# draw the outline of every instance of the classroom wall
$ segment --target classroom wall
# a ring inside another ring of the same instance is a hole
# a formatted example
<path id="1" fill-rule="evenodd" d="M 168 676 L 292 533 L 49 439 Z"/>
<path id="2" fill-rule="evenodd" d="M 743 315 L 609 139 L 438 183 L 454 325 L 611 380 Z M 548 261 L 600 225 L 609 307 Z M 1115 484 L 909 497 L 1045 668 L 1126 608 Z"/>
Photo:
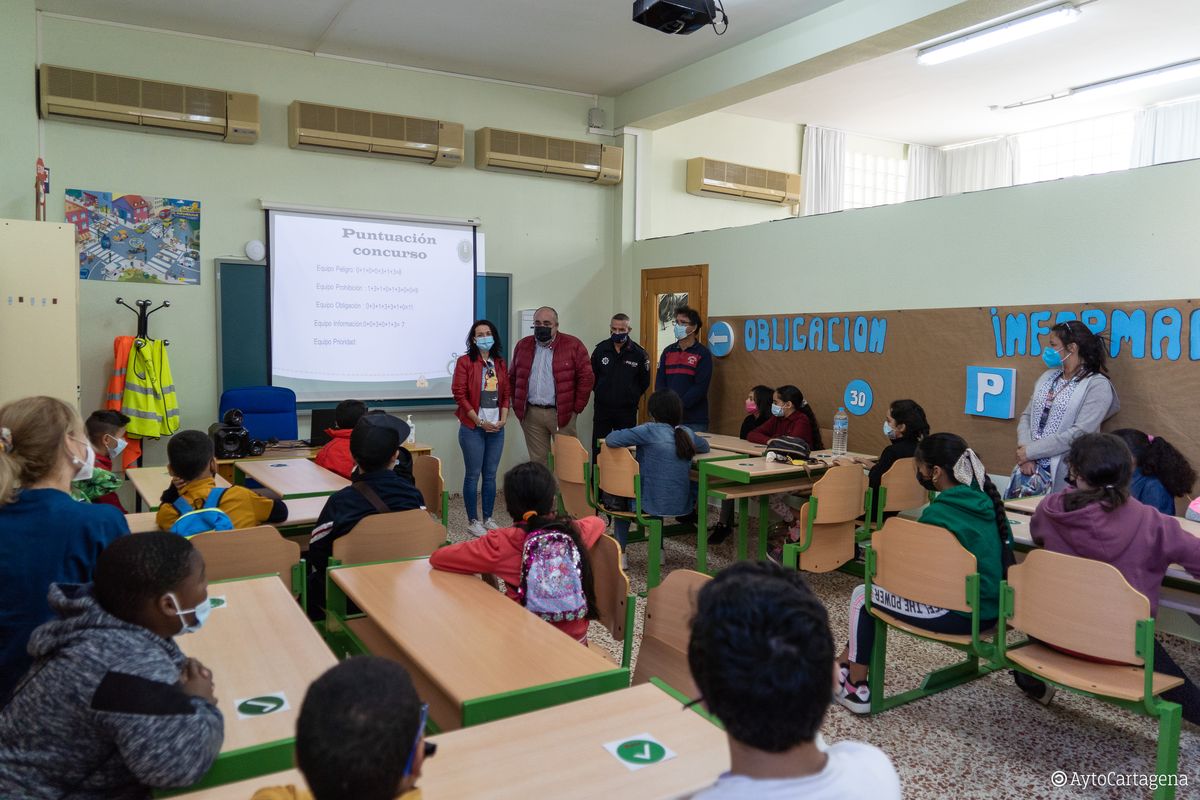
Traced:
<path id="1" fill-rule="evenodd" d="M 684 122 L 644 134 L 649 142 L 649 163 L 644 169 L 642 236 L 648 238 L 671 236 L 683 233 L 746 225 L 793 216 L 793 207 L 696 196 L 686 193 L 686 161 L 700 156 L 762 168 L 795 173 L 800 172 L 801 126 L 719 112 L 699 116 Z"/>
<path id="2" fill-rule="evenodd" d="M 34 85 L 34 70 L 36 46 L 35 8 L 32 0 L 0 0 L 0 116 L 0 218 L 33 219 L 35 162 L 37 157 L 36 103 Z M 53 189 L 57 188 L 58 175 L 52 174 Z"/>
<path id="3" fill-rule="evenodd" d="M 633 243 L 634 270 L 684 264 L 709 263 L 709 317 L 1006 305 L 1046 305 L 1200 297 L 1200 164 L 1200 160 L 1062 180 Z M 712 397 L 717 407 L 714 418 L 734 418 L 748 386 L 725 386 L 717 359 Z M 922 343 L 932 357 L 943 347 L 940 337 L 952 338 L 962 332 L 948 329 Z M 931 391 L 962 392 L 962 387 L 921 386 L 918 377 L 910 393 L 917 399 Z M 1195 415 L 1194 397 L 1162 398 L 1178 405 L 1181 415 Z M 762 376 L 767 383 L 803 382 L 803 375 Z M 1018 411 L 1028 398 L 1023 391 L 1018 399 Z"/>
<path id="4" fill-rule="evenodd" d="M 162 287 L 86 281 L 81 288 L 83 407 L 99 404 L 111 361 L 112 337 L 133 331 L 134 315 L 114 304 L 115 297 L 169 299 L 173 307 L 151 317 L 151 335 L 171 339 L 170 356 L 186 427 L 207 427 L 215 418 L 218 400 L 213 258 L 241 254 L 246 240 L 266 238 L 259 199 L 335 207 L 483 219 L 488 270 L 513 274 L 513 310 L 551 304 L 560 309 L 562 328 L 590 342 L 603 336 L 612 307 L 615 190 L 580 183 L 477 171 L 473 167 L 473 130 L 487 125 L 584 139 L 590 97 L 318 57 L 289 51 L 43 16 L 41 60 L 47 63 L 258 93 L 263 125 L 258 144 L 243 146 L 54 121 L 44 122 L 46 155 L 56 184 L 51 218 L 62 219 L 62 189 L 78 187 L 195 199 L 202 201 L 201 287 Z M 452 169 L 346 155 L 290 150 L 287 146 L 286 107 L 294 98 L 457 121 L 467 126 L 466 164 Z M 457 442 L 457 421 L 445 410 L 417 413 L 418 436 L 442 455 L 448 487 L 461 489 L 461 462 Z M 505 463 L 514 463 L 526 455 L 516 420 L 508 431 Z M 32 54 L 23 66 L 32 99 Z M 611 100 L 600 101 L 611 112 Z"/>

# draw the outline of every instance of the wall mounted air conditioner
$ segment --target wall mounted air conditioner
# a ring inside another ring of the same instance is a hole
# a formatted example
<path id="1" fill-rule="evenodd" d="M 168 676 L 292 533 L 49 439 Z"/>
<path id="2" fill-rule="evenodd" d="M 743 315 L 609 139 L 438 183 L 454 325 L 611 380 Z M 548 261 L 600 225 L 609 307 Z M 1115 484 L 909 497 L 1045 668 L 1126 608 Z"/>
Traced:
<path id="1" fill-rule="evenodd" d="M 584 180 L 602 185 L 620 184 L 623 168 L 623 148 L 587 141 L 578 141 L 492 128 L 481 128 L 475 132 L 475 165 L 478 170 L 505 171 Z"/>
<path id="2" fill-rule="evenodd" d="M 259 136 L 259 108 L 257 95 L 184 85 L 43 64 L 39 69 L 39 112 L 42 118 L 60 118 L 104 124 L 133 125 L 168 132 L 223 140 L 230 143 L 253 144 Z"/>
<path id="3" fill-rule="evenodd" d="M 729 199 L 747 200 L 778 205 L 799 204 L 801 191 L 801 175 L 757 168 L 699 157 L 687 160 L 686 192 L 703 197 L 718 197 Z"/>
<path id="4" fill-rule="evenodd" d="M 464 126 L 459 123 L 434 120 L 318 104 L 297 100 L 289 105 L 289 147 L 301 149 L 350 151 L 363 154 L 419 160 L 436 166 L 455 167 L 464 161 Z"/>

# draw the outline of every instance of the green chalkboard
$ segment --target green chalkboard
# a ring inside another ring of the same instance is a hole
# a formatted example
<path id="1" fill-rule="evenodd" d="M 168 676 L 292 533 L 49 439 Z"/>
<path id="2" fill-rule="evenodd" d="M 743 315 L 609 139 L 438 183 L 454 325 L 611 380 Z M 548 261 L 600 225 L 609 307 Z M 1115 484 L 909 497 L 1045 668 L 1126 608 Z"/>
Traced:
<path id="1" fill-rule="evenodd" d="M 221 390 L 240 387 L 269 385 L 270 316 L 269 271 L 265 265 L 232 260 L 217 262 L 219 358 Z M 507 349 L 510 353 L 514 343 L 509 336 L 511 311 L 511 274 L 485 274 L 476 277 L 476 316 L 493 320 Z M 445 400 L 403 400 L 405 406 L 444 405 Z M 302 408 L 334 407 L 335 403 L 299 403 Z"/>

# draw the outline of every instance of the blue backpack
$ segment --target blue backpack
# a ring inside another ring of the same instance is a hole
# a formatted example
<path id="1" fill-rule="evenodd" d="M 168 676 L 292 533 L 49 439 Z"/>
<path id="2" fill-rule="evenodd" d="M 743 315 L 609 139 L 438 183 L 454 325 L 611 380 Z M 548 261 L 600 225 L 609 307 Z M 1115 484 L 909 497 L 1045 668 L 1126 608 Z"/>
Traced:
<path id="1" fill-rule="evenodd" d="M 217 507 L 225 491 L 225 488 L 215 487 L 208 494 L 203 508 L 195 509 L 182 497 L 176 499 L 173 504 L 180 515 L 169 531 L 189 538 L 198 534 L 211 531 L 227 531 L 235 529 L 232 521 L 226 512 Z"/>

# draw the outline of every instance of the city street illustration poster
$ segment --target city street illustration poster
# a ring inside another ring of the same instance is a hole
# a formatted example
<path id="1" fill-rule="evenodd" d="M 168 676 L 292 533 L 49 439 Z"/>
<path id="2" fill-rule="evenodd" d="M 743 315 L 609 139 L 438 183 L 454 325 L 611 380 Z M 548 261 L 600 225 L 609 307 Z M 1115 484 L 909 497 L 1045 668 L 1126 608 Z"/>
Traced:
<path id="1" fill-rule="evenodd" d="M 200 201 L 75 189 L 67 189 L 65 195 L 66 221 L 75 227 L 80 279 L 197 286 L 200 282 Z"/>

